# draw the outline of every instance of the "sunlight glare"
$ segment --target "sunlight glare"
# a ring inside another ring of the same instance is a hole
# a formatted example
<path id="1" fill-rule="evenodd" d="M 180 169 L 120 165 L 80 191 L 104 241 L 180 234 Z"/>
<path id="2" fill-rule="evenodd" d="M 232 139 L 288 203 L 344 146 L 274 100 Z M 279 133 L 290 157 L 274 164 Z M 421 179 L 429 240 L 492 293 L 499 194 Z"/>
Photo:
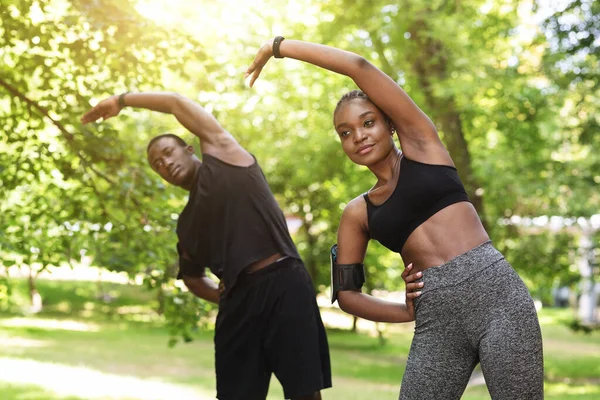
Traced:
<path id="1" fill-rule="evenodd" d="M 11 349 L 18 348 L 39 348 L 48 346 L 48 342 L 40 340 L 29 339 L 20 337 L 0 337 L 0 347 L 11 348 Z"/>
<path id="2" fill-rule="evenodd" d="M 184 386 L 135 377 L 106 373 L 83 367 L 76 367 L 27 359 L 21 359 L 2 357 L 0 361 L 0 381 L 23 385 L 37 385 L 60 396 L 74 396 L 87 399 L 114 399 L 118 398 L 156 400 L 164 399 L 191 400 L 209 400 L 212 396 Z"/>
<path id="3" fill-rule="evenodd" d="M 275 5 L 272 1 L 260 0 L 247 1 L 243 0 L 200 1 L 192 0 L 138 0 L 136 8 L 141 15 L 161 25 L 183 30 L 197 37 L 201 41 L 216 38 L 226 38 L 239 41 L 245 41 L 249 37 L 264 36 L 265 41 L 268 37 L 287 32 L 289 24 L 301 23 L 305 26 L 315 26 L 319 23 L 320 5 L 309 0 L 300 0 L 282 1 Z"/>
<path id="4" fill-rule="evenodd" d="M 141 15 L 161 25 L 165 25 L 182 28 L 188 32 L 192 32 L 202 30 L 207 30 L 213 32 L 216 30 L 227 31 L 235 31 L 237 26 L 238 27 L 244 23 L 244 14 L 257 5 L 241 0 L 222 0 L 214 4 L 189 0 L 139 0 L 136 8 Z"/>
<path id="5" fill-rule="evenodd" d="M 570 385 L 567 383 L 552 383 L 546 385 L 545 390 L 546 394 L 550 394 L 555 395 L 559 394 L 573 396 L 579 395 L 594 394 L 600 394 L 600 388 L 596 385 Z"/>
<path id="6" fill-rule="evenodd" d="M 71 320 L 41 319 L 31 318 L 13 318 L 1 321 L 0 322 L 0 326 L 18 328 L 38 328 L 46 330 L 63 330 L 85 332 L 98 332 L 100 329 L 98 325 L 90 322 L 82 322 Z"/>

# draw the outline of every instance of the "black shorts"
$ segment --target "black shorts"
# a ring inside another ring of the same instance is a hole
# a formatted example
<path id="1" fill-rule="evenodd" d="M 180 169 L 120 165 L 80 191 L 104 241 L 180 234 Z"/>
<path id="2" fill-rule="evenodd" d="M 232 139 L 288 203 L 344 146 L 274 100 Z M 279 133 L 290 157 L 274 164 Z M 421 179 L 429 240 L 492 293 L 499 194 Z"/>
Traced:
<path id="1" fill-rule="evenodd" d="M 235 286 L 226 298 L 221 299 L 216 325 L 215 337 L 217 396 L 219 400 L 265 400 L 272 372 L 281 383 L 286 399 L 310 394 L 332 386 L 328 344 L 311 280 L 301 260 L 288 258 L 248 275 L 241 275 Z"/>

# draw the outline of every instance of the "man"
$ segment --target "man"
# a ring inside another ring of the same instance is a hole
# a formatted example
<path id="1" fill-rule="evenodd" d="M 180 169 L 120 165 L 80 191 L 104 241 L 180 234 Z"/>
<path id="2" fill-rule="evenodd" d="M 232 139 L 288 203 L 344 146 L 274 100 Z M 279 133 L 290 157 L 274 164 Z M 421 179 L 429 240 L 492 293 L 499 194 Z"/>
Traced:
<path id="1" fill-rule="evenodd" d="M 171 93 L 128 93 L 104 99 L 81 118 L 84 124 L 117 116 L 124 106 L 137 107 L 174 115 L 181 124 L 200 139 L 202 161 L 194 155 L 194 149 L 177 136 L 170 134 L 160 135 L 150 141 L 147 149 L 149 165 L 165 180 L 190 192 L 189 201 L 181 213 L 177 225 L 179 263 L 180 267 L 178 276 L 195 296 L 220 304 L 215 333 L 215 346 L 217 397 L 222 400 L 237 399 L 265 399 L 273 372 L 282 384 L 286 398 L 302 400 L 321 400 L 320 390 L 331 386 L 330 360 L 327 340 L 311 281 L 288 231 L 285 219 L 255 158 L 201 106 L 187 98 Z M 206 266 L 220 279 L 220 286 L 205 275 Z"/>

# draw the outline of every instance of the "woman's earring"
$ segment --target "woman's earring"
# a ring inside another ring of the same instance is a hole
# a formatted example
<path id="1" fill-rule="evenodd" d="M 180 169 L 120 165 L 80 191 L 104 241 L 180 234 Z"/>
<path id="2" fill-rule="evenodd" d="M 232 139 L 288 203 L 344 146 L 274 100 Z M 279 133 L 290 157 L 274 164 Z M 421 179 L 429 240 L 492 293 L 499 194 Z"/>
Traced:
<path id="1" fill-rule="evenodd" d="M 394 127 L 391 127 L 391 133 L 393 136 L 396 132 L 396 131 Z"/>

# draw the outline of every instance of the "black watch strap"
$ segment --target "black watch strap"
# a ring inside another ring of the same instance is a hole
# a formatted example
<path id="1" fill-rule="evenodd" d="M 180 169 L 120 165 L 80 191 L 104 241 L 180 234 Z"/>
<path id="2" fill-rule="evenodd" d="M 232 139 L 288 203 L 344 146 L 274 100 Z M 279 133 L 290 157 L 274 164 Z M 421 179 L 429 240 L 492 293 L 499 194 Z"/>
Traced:
<path id="1" fill-rule="evenodd" d="M 273 42 L 273 54 L 275 58 L 284 58 L 280 53 L 280 45 L 283 40 L 285 40 L 286 39 L 282 36 L 276 36 Z"/>
<path id="2" fill-rule="evenodd" d="M 124 108 L 126 106 L 124 100 L 125 102 L 125 96 L 131 92 L 125 92 L 121 94 L 120 94 L 118 98 L 118 105 L 120 109 Z"/>

